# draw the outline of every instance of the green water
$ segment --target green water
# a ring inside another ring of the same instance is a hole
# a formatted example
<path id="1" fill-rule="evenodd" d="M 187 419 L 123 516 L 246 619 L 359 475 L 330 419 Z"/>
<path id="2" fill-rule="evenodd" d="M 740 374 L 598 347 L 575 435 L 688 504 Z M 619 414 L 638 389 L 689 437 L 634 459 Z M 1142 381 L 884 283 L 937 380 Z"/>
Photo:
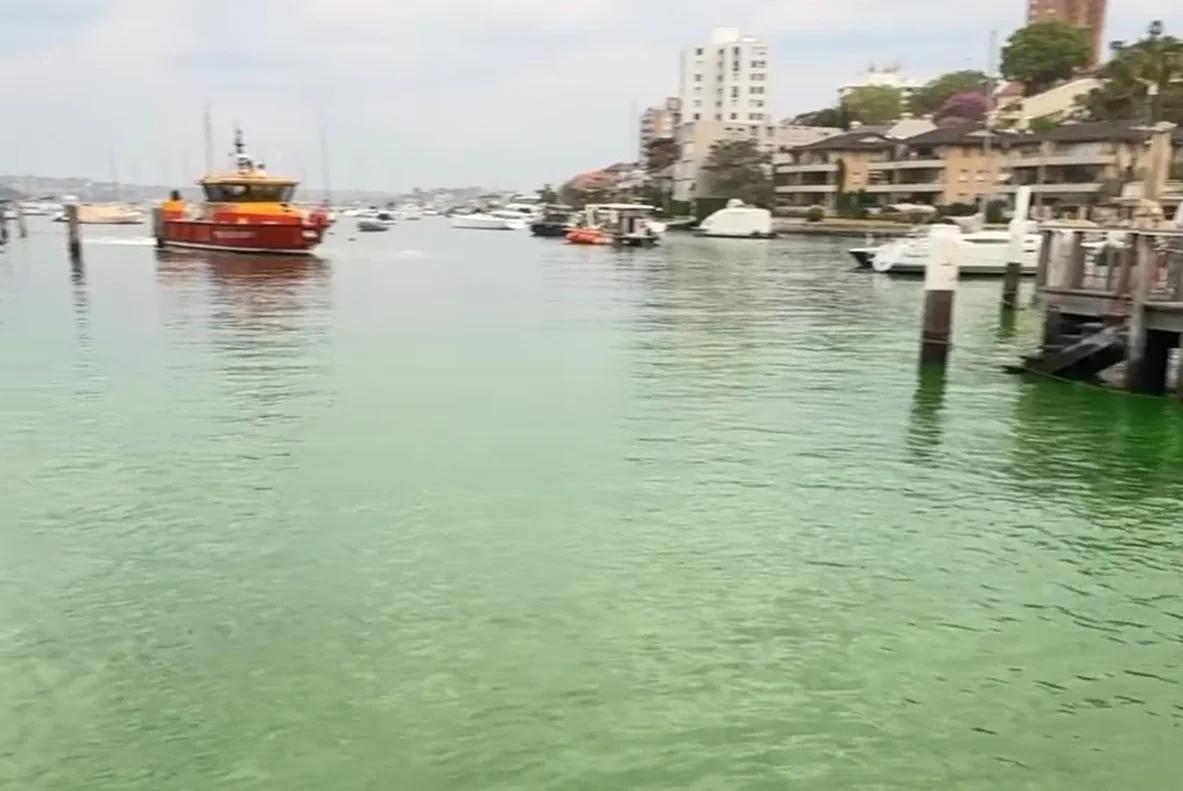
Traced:
<path id="1" fill-rule="evenodd" d="M 588 250 L 511 233 L 455 231 L 431 219 L 351 241 L 339 234 L 324 249 L 325 261 L 252 263 L 200 255 L 159 256 L 130 230 L 91 230 L 84 267 L 70 271 L 59 229 L 40 222 L 0 259 L 0 789 L 1167 789 L 1183 777 L 1183 415 L 1174 404 L 1001 374 L 1036 333 L 1034 313 L 1000 327 L 997 282 L 966 283 L 957 298 L 956 350 L 946 379 L 915 376 L 921 286 L 849 272 L 842 240 L 788 240 L 766 243 L 676 239 L 659 251 Z"/>

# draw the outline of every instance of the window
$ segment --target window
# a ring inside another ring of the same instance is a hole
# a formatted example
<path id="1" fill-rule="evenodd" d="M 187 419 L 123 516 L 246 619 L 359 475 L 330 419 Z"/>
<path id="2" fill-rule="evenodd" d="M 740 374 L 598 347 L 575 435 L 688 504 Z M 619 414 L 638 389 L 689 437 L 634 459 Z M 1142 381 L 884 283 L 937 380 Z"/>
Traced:
<path id="1" fill-rule="evenodd" d="M 959 174 L 959 182 L 964 183 L 969 181 L 969 170 L 961 170 Z"/>
<path id="2" fill-rule="evenodd" d="M 750 75 L 750 79 L 756 82 L 760 82 L 765 80 L 765 75 L 761 73 L 754 73 Z"/>
<path id="3" fill-rule="evenodd" d="M 739 87 L 734 85 L 731 89 L 731 95 L 734 99 L 739 97 Z"/>
<path id="4" fill-rule="evenodd" d="M 715 120 L 718 121 L 722 120 L 722 117 L 720 113 L 716 113 L 715 116 Z"/>
<path id="5" fill-rule="evenodd" d="M 737 58 L 740 56 L 740 51 L 741 53 L 740 47 L 737 46 L 733 48 L 733 56 Z"/>
<path id="6" fill-rule="evenodd" d="M 752 113 L 748 115 L 750 120 L 763 120 L 763 113 Z"/>
<path id="7" fill-rule="evenodd" d="M 696 48 L 695 53 L 697 56 L 701 56 L 704 52 L 703 48 L 699 47 L 700 48 Z"/>
<path id="8" fill-rule="evenodd" d="M 694 74 L 694 81 L 697 82 L 701 82 L 702 80 L 702 75 L 701 73 L 698 73 Z"/>
<path id="9" fill-rule="evenodd" d="M 755 100 L 751 102 L 752 106 L 757 107 L 762 107 L 764 106 L 764 102 L 759 100 Z"/>
<path id="10" fill-rule="evenodd" d="M 697 108 L 702 106 L 702 102 L 701 99 L 695 99 L 694 102 L 694 106 Z"/>
<path id="11" fill-rule="evenodd" d="M 700 113 L 696 112 L 693 116 L 694 120 L 700 120 Z"/>
<path id="12" fill-rule="evenodd" d="M 203 190 L 208 201 L 213 202 L 272 202 L 287 203 L 291 201 L 294 194 L 295 186 L 288 184 L 259 184 L 226 183 L 222 184 L 203 184 Z"/>
<path id="13" fill-rule="evenodd" d="M 737 120 L 738 118 L 738 114 L 736 113 L 731 113 L 730 116 L 730 120 Z"/>
<path id="14" fill-rule="evenodd" d="M 762 86 L 751 86 L 749 90 L 751 94 L 764 94 L 766 89 Z"/>
<path id="15" fill-rule="evenodd" d="M 751 68 L 755 69 L 766 68 L 766 61 L 762 60 L 753 60 L 751 63 Z"/>

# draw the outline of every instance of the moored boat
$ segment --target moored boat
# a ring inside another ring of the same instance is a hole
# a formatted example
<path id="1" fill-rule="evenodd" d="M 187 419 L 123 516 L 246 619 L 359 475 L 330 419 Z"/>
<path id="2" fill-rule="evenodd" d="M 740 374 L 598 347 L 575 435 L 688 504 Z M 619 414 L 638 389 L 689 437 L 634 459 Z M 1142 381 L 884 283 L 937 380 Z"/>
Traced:
<path id="1" fill-rule="evenodd" d="M 176 191 L 161 207 L 161 221 L 156 231 L 158 245 L 167 247 L 297 255 L 309 255 L 320 242 L 331 223 L 328 211 L 319 208 L 305 211 L 295 207 L 292 202 L 298 181 L 269 175 L 261 163 L 256 163 L 245 152 L 240 129 L 235 136 L 235 169 L 229 172 L 208 174 L 199 182 L 206 200 L 200 203 L 186 203 Z"/>
<path id="2" fill-rule="evenodd" d="M 730 199 L 724 209 L 715 212 L 704 219 L 695 231 L 698 236 L 725 238 L 760 239 L 769 239 L 774 237 L 771 212 L 766 209 L 747 205 L 740 199 Z"/>
<path id="3" fill-rule="evenodd" d="M 572 211 L 571 207 L 559 205 L 548 205 L 540 218 L 530 224 L 530 230 L 532 235 L 541 237 L 562 238 L 573 228 Z"/>
<path id="4" fill-rule="evenodd" d="M 479 230 L 524 230 L 527 226 L 527 222 L 515 213 L 495 211 L 487 213 L 461 214 L 454 215 L 451 222 L 452 228 Z"/>

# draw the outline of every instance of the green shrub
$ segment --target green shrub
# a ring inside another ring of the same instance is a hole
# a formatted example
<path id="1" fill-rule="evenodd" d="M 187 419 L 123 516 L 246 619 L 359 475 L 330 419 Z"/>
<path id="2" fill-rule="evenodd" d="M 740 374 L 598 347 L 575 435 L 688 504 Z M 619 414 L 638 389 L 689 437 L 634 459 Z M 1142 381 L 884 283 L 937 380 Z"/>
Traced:
<path id="1" fill-rule="evenodd" d="M 823 220 L 825 216 L 825 210 L 820 206 L 813 206 L 808 209 L 806 216 L 806 220 L 809 222 L 819 222 Z"/>

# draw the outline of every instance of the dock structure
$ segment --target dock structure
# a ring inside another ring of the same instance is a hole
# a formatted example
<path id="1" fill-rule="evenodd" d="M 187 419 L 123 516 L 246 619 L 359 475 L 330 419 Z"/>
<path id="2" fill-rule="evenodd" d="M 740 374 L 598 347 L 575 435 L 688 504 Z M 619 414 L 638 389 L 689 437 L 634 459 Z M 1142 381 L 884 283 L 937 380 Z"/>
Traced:
<path id="1" fill-rule="evenodd" d="M 1161 394 L 1167 392 L 1171 356 L 1183 337 L 1183 231 L 1173 228 L 1088 228 L 1049 225 L 1042 228 L 1043 239 L 1036 282 L 1036 300 L 1044 312 L 1042 340 L 1038 351 L 1024 359 L 1024 367 L 1029 371 L 1072 379 L 1101 380 L 1138 393 Z M 1183 365 L 1179 365 L 1174 387 L 1183 398 Z"/>

